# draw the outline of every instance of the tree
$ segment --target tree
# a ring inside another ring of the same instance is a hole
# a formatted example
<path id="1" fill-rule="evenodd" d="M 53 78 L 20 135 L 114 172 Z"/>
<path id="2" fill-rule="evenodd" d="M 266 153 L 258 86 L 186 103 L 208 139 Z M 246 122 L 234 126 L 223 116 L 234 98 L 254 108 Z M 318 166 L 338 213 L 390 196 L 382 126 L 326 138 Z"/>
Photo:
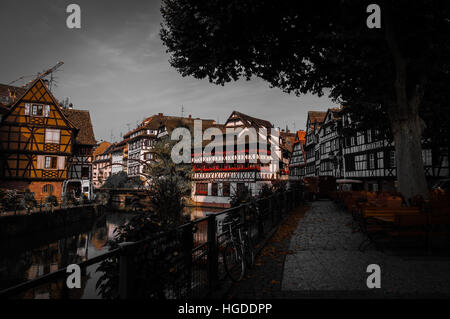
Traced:
<path id="1" fill-rule="evenodd" d="M 427 188 L 421 153 L 421 137 L 425 126 L 424 115 L 432 109 L 440 108 L 449 101 L 448 85 L 450 66 L 450 48 L 448 39 L 450 34 L 450 7 L 446 1 L 419 0 L 415 1 L 379 1 L 381 12 L 381 28 L 369 29 L 366 22 L 369 15 L 366 10 L 371 1 L 336 1 L 212 0 L 208 1 L 192 0 L 164 0 L 161 9 L 164 20 L 161 31 L 161 38 L 171 56 L 170 62 L 184 77 L 189 75 L 199 78 L 208 78 L 210 82 L 221 85 L 241 77 L 248 79 L 257 76 L 288 93 L 304 94 L 309 92 L 320 95 L 327 93 L 331 98 L 340 103 L 364 126 L 387 129 L 387 135 L 392 135 L 396 148 L 398 187 L 407 199 L 419 194 L 426 196 Z"/>
<path id="2" fill-rule="evenodd" d="M 156 143 L 150 151 L 150 159 L 140 162 L 145 166 L 141 174 L 146 182 L 150 203 L 149 209 L 141 212 L 135 216 L 126 224 L 119 228 L 115 237 L 110 244 L 111 249 L 118 248 L 120 243 L 139 241 L 160 234 L 164 234 L 137 248 L 137 252 L 133 255 L 135 267 L 136 287 L 136 295 L 141 298 L 166 298 L 166 288 L 190 283 L 190 278 L 184 268 L 174 267 L 187 258 L 182 252 L 183 240 L 183 234 L 177 227 L 186 223 L 190 218 L 184 214 L 184 197 L 189 195 L 190 189 L 190 177 L 191 169 L 189 164 L 175 164 L 171 159 L 171 150 L 174 143 L 167 140 L 163 140 Z M 96 285 L 103 298 L 114 298 L 118 297 L 119 273 L 119 261 L 116 257 L 102 262 L 97 271 L 103 272 Z"/>
<path id="3" fill-rule="evenodd" d="M 149 186 L 149 192 L 150 202 L 153 210 L 158 214 L 161 221 L 166 224 L 178 224 L 186 220 L 183 215 L 184 203 L 184 198 L 190 195 L 191 186 L 190 182 L 191 172 L 191 165 L 187 164 L 176 164 L 172 161 L 171 154 L 171 150 L 176 143 L 167 139 L 163 139 L 162 141 L 158 141 L 149 152 L 151 159 L 147 160 L 145 163 L 142 175 L 146 178 Z"/>
<path id="4" fill-rule="evenodd" d="M 101 187 L 102 188 L 112 189 L 121 188 L 142 188 L 143 186 L 143 181 L 138 177 L 132 176 L 134 177 L 128 177 L 127 173 L 123 171 L 120 171 L 120 172 L 113 174 L 110 175 L 105 181 Z"/>

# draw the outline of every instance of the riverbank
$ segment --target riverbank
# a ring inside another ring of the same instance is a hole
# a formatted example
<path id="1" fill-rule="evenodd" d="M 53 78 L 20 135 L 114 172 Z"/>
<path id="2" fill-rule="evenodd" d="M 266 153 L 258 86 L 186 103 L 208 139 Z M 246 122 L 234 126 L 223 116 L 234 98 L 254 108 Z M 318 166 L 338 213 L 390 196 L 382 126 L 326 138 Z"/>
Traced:
<path id="1" fill-rule="evenodd" d="M 55 229 L 69 226 L 82 221 L 98 218 L 104 211 L 104 207 L 94 204 L 86 205 L 63 208 L 55 208 L 54 210 L 37 212 L 30 214 L 4 215 L 0 217 L 0 239 L 4 239 L 19 236 L 24 236 L 32 233 L 49 231 Z"/>

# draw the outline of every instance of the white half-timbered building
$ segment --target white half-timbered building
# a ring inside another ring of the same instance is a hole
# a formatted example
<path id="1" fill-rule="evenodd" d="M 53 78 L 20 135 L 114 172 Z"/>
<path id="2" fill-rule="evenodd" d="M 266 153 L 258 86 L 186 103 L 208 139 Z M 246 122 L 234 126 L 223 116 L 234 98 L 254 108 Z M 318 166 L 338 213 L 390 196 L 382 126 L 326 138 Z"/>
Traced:
<path id="1" fill-rule="evenodd" d="M 299 130 L 296 135 L 296 139 L 293 146 L 293 150 L 290 158 L 289 165 L 289 182 L 295 182 L 300 181 L 305 176 L 306 162 L 306 155 L 304 147 L 305 145 L 305 139 L 306 131 Z"/>
<path id="2" fill-rule="evenodd" d="M 229 207 L 230 199 L 233 194 L 241 192 L 245 188 L 249 189 L 253 195 L 258 195 L 264 184 L 280 180 L 280 163 L 272 162 L 271 152 L 275 152 L 277 161 L 282 161 L 279 133 L 279 129 L 274 129 L 272 124 L 268 121 L 252 117 L 234 110 L 222 128 L 222 132 L 226 133 L 227 129 L 237 129 L 238 138 L 235 140 L 233 149 L 224 141 L 222 153 L 216 150 L 209 156 L 202 156 L 205 154 L 193 154 L 193 185 L 192 200 L 202 206 L 219 207 Z M 259 139 L 257 146 L 249 143 L 250 139 L 246 139 L 245 145 L 239 143 L 239 137 L 251 134 L 253 128 L 258 136 L 265 136 L 269 142 L 263 143 Z M 261 135 L 261 129 L 268 133 Z M 273 149 L 271 141 L 279 141 L 273 144 Z"/>
<path id="3" fill-rule="evenodd" d="M 364 189 L 371 191 L 376 191 L 380 190 L 384 191 L 395 190 L 397 185 L 395 144 L 381 136 L 379 131 L 375 129 L 368 129 L 358 132 L 354 135 L 345 137 L 343 145 L 344 166 L 344 177 L 354 179 L 362 180 L 364 183 Z M 425 173 L 429 186 L 432 186 L 438 179 L 447 177 L 449 176 L 448 153 L 438 152 L 429 148 L 427 141 L 424 139 L 422 142 L 422 154 Z M 344 127 L 351 123 L 351 118 L 347 115 L 343 115 L 342 119 L 342 123 Z"/>
<path id="4" fill-rule="evenodd" d="M 341 126 L 341 119 L 339 114 L 340 108 L 329 108 L 327 111 L 323 122 L 318 131 L 318 135 L 319 163 L 316 163 L 316 167 L 319 166 L 318 173 L 319 176 L 333 176 L 337 178 L 342 177 L 342 171 L 343 167 L 342 154 L 340 130 Z"/>
<path id="5" fill-rule="evenodd" d="M 314 176 L 319 176 L 320 159 L 319 152 L 320 150 L 318 133 L 326 115 L 326 112 L 309 111 L 308 114 L 306 126 L 305 146 L 306 160 L 305 177 Z"/>

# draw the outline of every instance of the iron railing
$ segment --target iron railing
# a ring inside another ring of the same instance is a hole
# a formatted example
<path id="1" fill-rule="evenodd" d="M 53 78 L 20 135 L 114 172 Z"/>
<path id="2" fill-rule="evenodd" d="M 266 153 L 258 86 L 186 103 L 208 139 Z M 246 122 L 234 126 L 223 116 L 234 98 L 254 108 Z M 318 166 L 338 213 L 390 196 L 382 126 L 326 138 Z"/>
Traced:
<path id="1" fill-rule="evenodd" d="M 118 248 L 78 264 L 86 275 L 86 268 L 114 258 L 119 262 L 118 297 L 123 299 L 141 297 L 139 288 L 140 280 L 136 276 L 136 266 L 135 259 L 145 244 L 147 250 L 149 244 L 156 248 L 175 246 L 180 253 L 173 263 L 175 280 L 170 280 L 162 283 L 158 279 L 158 297 L 171 299 L 182 298 L 202 298 L 206 297 L 216 290 L 220 284 L 226 280 L 226 274 L 223 263 L 221 251 L 226 243 L 228 234 L 222 228 L 222 224 L 225 219 L 231 217 L 239 217 L 247 229 L 257 250 L 261 249 L 263 244 L 287 213 L 302 202 L 302 191 L 294 189 L 278 193 L 251 203 L 245 203 L 237 207 L 231 208 L 218 213 L 212 213 L 203 218 L 195 220 L 179 227 L 172 234 L 162 233 L 141 241 L 121 244 Z M 0 298 L 24 298 L 26 292 L 38 287 L 53 284 L 60 288 L 60 293 L 49 297 L 62 298 L 78 298 L 82 297 L 72 293 L 77 289 L 68 289 L 65 283 L 68 274 L 66 267 L 54 272 L 1 291 Z M 159 274 L 157 268 L 151 276 L 158 278 Z"/>

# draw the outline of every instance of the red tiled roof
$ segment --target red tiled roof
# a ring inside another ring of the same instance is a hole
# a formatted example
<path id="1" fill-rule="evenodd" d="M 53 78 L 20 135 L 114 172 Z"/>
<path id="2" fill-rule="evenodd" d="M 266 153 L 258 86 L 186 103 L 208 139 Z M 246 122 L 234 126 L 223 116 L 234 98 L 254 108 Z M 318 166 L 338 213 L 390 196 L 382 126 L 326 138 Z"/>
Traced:
<path id="1" fill-rule="evenodd" d="M 95 145 L 96 143 L 92 124 L 89 111 L 85 110 L 71 109 L 62 109 L 63 114 L 67 117 L 72 124 L 78 129 L 78 133 L 76 137 L 76 143 L 84 145 Z"/>

